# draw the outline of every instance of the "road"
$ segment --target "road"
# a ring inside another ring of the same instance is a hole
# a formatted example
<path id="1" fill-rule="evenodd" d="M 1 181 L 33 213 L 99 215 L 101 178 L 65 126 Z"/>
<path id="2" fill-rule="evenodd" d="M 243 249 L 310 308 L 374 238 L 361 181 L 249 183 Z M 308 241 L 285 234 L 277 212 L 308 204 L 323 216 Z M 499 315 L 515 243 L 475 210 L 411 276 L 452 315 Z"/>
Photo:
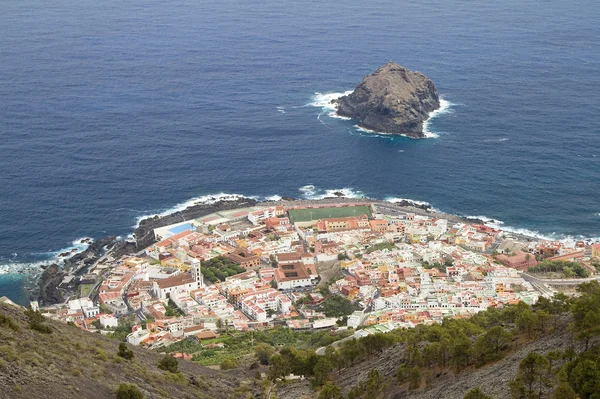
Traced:
<path id="1" fill-rule="evenodd" d="M 552 285 L 578 285 L 585 282 L 596 281 L 600 280 L 600 276 L 596 276 L 588 278 L 570 279 L 544 279 L 536 277 L 526 273 L 522 273 L 523 278 L 529 281 L 533 280 L 534 281 L 541 284 Z"/>
<path id="2" fill-rule="evenodd" d="M 529 282 L 533 287 L 535 289 L 540 292 L 543 296 L 548 298 L 553 296 L 555 292 L 554 290 L 543 282 L 536 278 L 532 276 L 525 273 L 521 273 L 521 276 L 524 280 Z"/>
<path id="3" fill-rule="evenodd" d="M 354 335 L 350 335 L 350 336 L 344 338 L 340 340 L 334 342 L 330 345 L 329 346 L 337 347 L 338 346 L 342 343 L 349 340 L 354 339 Z M 327 346 L 323 346 L 325 347 L 321 347 L 316 350 L 316 354 L 321 356 L 325 354 L 325 349 L 326 351 Z"/>

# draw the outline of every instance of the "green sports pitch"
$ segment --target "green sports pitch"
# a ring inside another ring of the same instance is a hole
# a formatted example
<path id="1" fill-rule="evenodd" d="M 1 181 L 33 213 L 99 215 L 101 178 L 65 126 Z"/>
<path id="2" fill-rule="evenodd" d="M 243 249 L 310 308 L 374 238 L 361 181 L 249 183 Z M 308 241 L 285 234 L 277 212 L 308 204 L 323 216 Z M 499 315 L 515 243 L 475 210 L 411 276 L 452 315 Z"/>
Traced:
<path id="1" fill-rule="evenodd" d="M 372 215 L 370 206 L 364 205 L 358 206 L 329 207 L 321 208 L 291 209 L 288 213 L 291 223 L 302 222 L 330 218 L 337 218 L 355 216 L 359 216 L 365 214 L 371 219 Z"/>

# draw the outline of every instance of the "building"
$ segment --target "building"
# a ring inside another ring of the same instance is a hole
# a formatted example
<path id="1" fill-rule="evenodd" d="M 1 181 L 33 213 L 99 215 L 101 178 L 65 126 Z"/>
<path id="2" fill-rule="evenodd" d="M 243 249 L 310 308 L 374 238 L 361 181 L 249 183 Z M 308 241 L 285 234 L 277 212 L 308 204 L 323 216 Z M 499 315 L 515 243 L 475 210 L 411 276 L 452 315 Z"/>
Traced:
<path id="1" fill-rule="evenodd" d="M 597 243 L 592 245 L 592 257 L 599 257 L 600 259 L 600 243 Z"/>
<path id="2" fill-rule="evenodd" d="M 530 267 L 536 266 L 538 262 L 536 260 L 534 255 L 518 250 L 514 255 L 510 256 L 502 254 L 497 256 L 496 259 L 506 265 L 506 266 L 520 270 L 526 270 Z"/>
<path id="3" fill-rule="evenodd" d="M 369 220 L 367 215 L 361 215 L 356 217 L 336 218 L 332 218 L 322 219 L 318 221 L 316 225 L 318 230 L 326 232 L 340 231 L 358 229 L 366 229 L 370 228 Z"/>
<path id="4" fill-rule="evenodd" d="M 250 268 L 259 266 L 261 262 L 260 260 L 260 256 L 255 255 L 245 250 L 238 250 L 238 251 L 228 254 L 225 256 L 234 262 L 239 264 L 242 268 Z"/>
<path id="5" fill-rule="evenodd" d="M 103 328 L 105 328 L 109 327 L 114 328 L 118 327 L 118 319 L 113 315 L 111 315 L 103 314 L 99 316 L 99 321 Z"/>
<path id="6" fill-rule="evenodd" d="M 191 272 L 178 274 L 174 276 L 154 281 L 154 286 L 153 290 L 155 295 L 159 298 L 163 300 L 169 299 L 171 295 L 182 291 L 188 293 L 203 286 L 200 262 L 198 261 L 191 267 Z"/>
<path id="7" fill-rule="evenodd" d="M 271 208 L 267 208 L 251 212 L 248 215 L 248 219 L 253 225 L 257 225 L 261 223 L 263 221 L 269 218 L 275 217 L 276 215 L 276 208 L 272 207 Z"/>
<path id="8" fill-rule="evenodd" d="M 280 264 L 275 271 L 275 279 L 278 289 L 282 290 L 298 288 L 311 286 L 313 282 L 318 276 L 315 266 L 306 265 L 301 262 L 295 262 L 293 263 Z"/>

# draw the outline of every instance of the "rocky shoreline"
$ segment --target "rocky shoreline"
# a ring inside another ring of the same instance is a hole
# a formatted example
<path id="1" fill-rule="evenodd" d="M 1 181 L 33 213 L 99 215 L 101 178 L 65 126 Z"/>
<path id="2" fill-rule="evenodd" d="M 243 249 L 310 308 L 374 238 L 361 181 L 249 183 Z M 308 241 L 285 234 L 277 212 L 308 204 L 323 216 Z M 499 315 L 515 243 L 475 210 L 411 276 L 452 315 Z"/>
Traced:
<path id="1" fill-rule="evenodd" d="M 210 203 L 202 203 L 193 205 L 181 211 L 174 212 L 164 216 L 154 216 L 141 220 L 133 233 L 133 238 L 124 240 L 114 236 L 109 236 L 96 240 L 85 250 L 72 256 L 61 263 L 54 263 L 46 268 L 35 285 L 36 289 L 29 292 L 32 298 L 37 298 L 41 306 L 47 306 L 62 303 L 74 293 L 67 288 L 61 288 L 62 283 L 66 277 L 83 275 L 93 265 L 106 254 L 110 254 L 114 258 L 125 255 L 138 253 L 156 242 L 153 231 L 157 228 L 184 221 L 197 218 L 221 211 L 254 206 L 259 204 L 267 206 L 304 206 L 340 203 L 361 203 L 368 202 L 377 205 L 385 205 L 401 212 L 408 212 L 426 216 L 446 219 L 454 223 L 478 223 L 485 224 L 483 220 L 444 213 L 436 210 L 427 204 L 420 204 L 407 200 L 395 202 L 365 198 L 350 198 L 338 196 L 315 200 L 306 200 L 287 197 L 277 201 L 266 201 L 260 202 L 250 198 L 240 198 L 233 200 L 222 200 Z M 532 237 L 525 237 L 529 239 L 536 239 Z"/>
<path id="2" fill-rule="evenodd" d="M 353 92 L 334 101 L 337 105 L 337 114 L 346 117 L 355 118 L 360 121 L 359 126 L 376 132 L 403 135 L 413 138 L 424 138 L 423 123 L 429 118 L 430 113 L 440 108 L 440 102 L 438 92 L 433 82 L 420 72 L 412 71 L 393 62 L 389 62 L 379 68 L 371 74 L 366 76 Z"/>
<path id="3" fill-rule="evenodd" d="M 72 293 L 66 288 L 59 288 L 67 276 L 79 276 L 83 274 L 108 251 L 112 257 L 118 257 L 130 254 L 136 254 L 156 242 L 153 232 L 154 229 L 182 221 L 196 218 L 224 210 L 247 207 L 256 205 L 258 201 L 248 198 L 241 198 L 233 201 L 219 201 L 208 204 L 204 203 L 192 205 L 184 210 L 176 212 L 163 216 L 154 216 L 142 220 L 134 231 L 132 240 L 124 240 L 114 236 L 103 237 L 90 244 L 88 248 L 59 263 L 53 263 L 47 267 L 29 293 L 31 298 L 36 298 L 43 307 L 64 302 Z"/>

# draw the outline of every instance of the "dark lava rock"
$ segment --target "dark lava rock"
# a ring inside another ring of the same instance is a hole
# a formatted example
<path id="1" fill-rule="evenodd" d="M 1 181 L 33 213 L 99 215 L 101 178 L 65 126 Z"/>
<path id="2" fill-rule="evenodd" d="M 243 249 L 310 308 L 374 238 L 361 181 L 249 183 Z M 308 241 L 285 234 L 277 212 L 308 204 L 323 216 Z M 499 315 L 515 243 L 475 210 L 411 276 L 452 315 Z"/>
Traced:
<path id="1" fill-rule="evenodd" d="M 134 232 L 134 236 L 136 240 L 136 248 L 138 251 L 148 247 L 156 242 L 154 235 L 154 229 L 186 220 L 198 218 L 216 212 L 226 210 L 253 206 L 257 204 L 257 201 L 249 198 L 241 198 L 234 201 L 221 201 L 211 204 L 207 204 L 203 203 L 191 206 L 180 212 L 176 212 L 163 217 L 155 216 L 142 220 Z"/>
<path id="2" fill-rule="evenodd" d="M 391 62 L 384 65 L 371 74 L 365 77 L 352 93 L 337 100 L 338 108 L 337 112 L 339 115 L 359 119 L 361 127 L 383 133 L 400 134 L 415 138 L 423 138 L 423 122 L 429 117 L 429 113 L 439 108 L 440 104 L 438 93 L 432 81 L 420 72 L 411 71 L 397 64 Z"/>

